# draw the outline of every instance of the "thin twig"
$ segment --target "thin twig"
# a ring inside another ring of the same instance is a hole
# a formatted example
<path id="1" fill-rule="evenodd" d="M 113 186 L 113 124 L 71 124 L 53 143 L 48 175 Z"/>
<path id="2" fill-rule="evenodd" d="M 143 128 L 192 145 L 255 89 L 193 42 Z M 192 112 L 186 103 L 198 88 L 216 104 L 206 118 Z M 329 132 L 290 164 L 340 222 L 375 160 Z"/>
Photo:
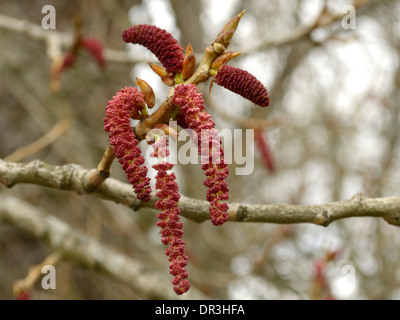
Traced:
<path id="1" fill-rule="evenodd" d="M 18 280 L 14 283 L 13 287 L 13 291 L 16 296 L 20 295 L 22 293 L 31 291 L 34 285 L 42 274 L 42 270 L 44 266 L 49 265 L 55 266 L 60 260 L 62 256 L 59 251 L 55 251 L 46 257 L 41 263 L 31 267 L 28 272 L 28 275 L 24 279 Z"/>
<path id="2" fill-rule="evenodd" d="M 278 39 L 269 39 L 261 42 L 253 46 L 248 47 L 241 51 L 242 56 L 256 52 L 259 52 L 261 49 L 269 47 L 277 47 L 293 43 L 305 37 L 309 37 L 312 32 L 316 29 L 320 28 L 325 27 L 333 23 L 341 20 L 345 17 L 347 13 L 343 13 L 334 15 L 329 12 L 326 7 L 324 7 L 313 23 L 309 25 L 303 26 L 294 31 L 288 35 L 284 35 L 280 34 Z M 354 0 L 352 6 L 356 8 L 366 4 L 369 0 Z"/>
<path id="3" fill-rule="evenodd" d="M 63 135 L 66 130 L 70 127 L 72 122 L 68 117 L 67 119 L 62 120 L 55 125 L 51 130 L 41 137 L 32 143 L 24 147 L 19 148 L 9 155 L 3 159 L 6 161 L 13 162 L 17 162 L 22 160 L 38 152 L 46 147 Z"/>
<path id="4" fill-rule="evenodd" d="M 112 163 L 115 158 L 115 156 L 112 147 L 109 145 L 104 153 L 102 158 L 97 167 L 97 170 L 89 177 L 90 185 L 93 186 L 93 190 L 97 188 L 110 176 Z"/>
<path id="5" fill-rule="evenodd" d="M 0 28 L 24 34 L 36 40 L 43 41 L 46 43 L 48 49 L 47 52 L 51 61 L 56 56 L 58 56 L 62 47 L 70 47 L 74 40 L 74 36 L 68 33 L 55 30 L 44 30 L 41 26 L 25 20 L 14 18 L 0 13 Z M 127 51 L 104 48 L 104 57 L 107 61 L 119 63 L 127 63 L 134 64 L 140 62 L 146 62 L 150 59 L 144 57 L 136 56 L 130 56 Z"/>

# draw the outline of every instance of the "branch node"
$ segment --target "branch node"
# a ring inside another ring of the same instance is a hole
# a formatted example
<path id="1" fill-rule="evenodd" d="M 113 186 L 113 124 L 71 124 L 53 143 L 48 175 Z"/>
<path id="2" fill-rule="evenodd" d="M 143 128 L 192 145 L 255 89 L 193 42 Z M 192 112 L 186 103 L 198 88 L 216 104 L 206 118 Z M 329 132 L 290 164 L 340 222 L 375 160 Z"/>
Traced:
<path id="1" fill-rule="evenodd" d="M 318 225 L 320 225 L 326 227 L 332 222 L 332 218 L 330 212 L 327 210 L 323 210 L 322 212 L 318 214 L 313 222 Z"/>
<path id="2" fill-rule="evenodd" d="M 238 205 L 234 206 L 231 204 L 229 204 L 229 220 L 238 221 L 244 221 L 248 215 L 248 210 L 247 206 L 242 205 Z"/>
<path id="3" fill-rule="evenodd" d="M 133 210 L 135 211 L 135 212 L 140 210 L 142 206 L 142 201 L 138 200 L 137 200 L 133 202 L 129 207 Z"/>
<path id="4" fill-rule="evenodd" d="M 358 206 L 361 207 L 362 207 L 362 206 L 364 202 L 364 195 L 362 193 L 358 193 L 354 195 L 353 195 L 350 200 L 351 201 L 357 203 Z"/>
<path id="5" fill-rule="evenodd" d="M 383 218 L 385 221 L 392 225 L 400 227 L 400 212 L 398 211 L 394 212 L 388 212 Z"/>
<path id="6" fill-rule="evenodd" d="M 99 171 L 95 169 L 91 169 L 93 170 L 89 170 L 85 176 L 83 186 L 84 184 L 84 188 L 85 192 L 89 194 L 93 192 L 109 177 L 110 173 L 110 172 L 103 171 Z"/>

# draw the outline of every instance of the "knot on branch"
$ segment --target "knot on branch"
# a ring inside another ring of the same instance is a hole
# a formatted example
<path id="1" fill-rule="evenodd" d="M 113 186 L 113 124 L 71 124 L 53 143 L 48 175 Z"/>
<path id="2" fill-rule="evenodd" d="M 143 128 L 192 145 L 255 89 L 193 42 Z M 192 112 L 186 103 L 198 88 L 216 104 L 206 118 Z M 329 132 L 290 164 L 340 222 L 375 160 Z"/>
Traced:
<path id="1" fill-rule="evenodd" d="M 383 217 L 385 221 L 392 225 L 400 227 L 400 212 L 398 211 L 394 212 L 390 212 L 388 213 Z"/>
<path id="2" fill-rule="evenodd" d="M 329 210 L 323 210 L 322 212 L 317 215 L 314 221 L 315 224 L 320 225 L 326 227 L 333 221 L 332 218 L 332 216 Z"/>
<path id="3" fill-rule="evenodd" d="M 358 193 L 354 195 L 353 195 L 350 200 L 352 202 L 357 205 L 357 206 L 360 210 L 361 208 L 364 204 L 364 195 L 362 193 Z"/>

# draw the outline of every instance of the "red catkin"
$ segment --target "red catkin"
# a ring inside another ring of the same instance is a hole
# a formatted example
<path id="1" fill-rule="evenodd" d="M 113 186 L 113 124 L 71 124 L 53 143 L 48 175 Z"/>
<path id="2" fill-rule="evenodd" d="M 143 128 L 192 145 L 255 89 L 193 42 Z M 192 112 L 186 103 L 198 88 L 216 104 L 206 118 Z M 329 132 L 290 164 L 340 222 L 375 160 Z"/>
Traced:
<path id="1" fill-rule="evenodd" d="M 100 67 L 104 67 L 105 65 L 105 61 L 103 53 L 103 45 L 98 39 L 91 37 L 83 37 L 81 40 L 81 44 L 93 57 Z"/>
<path id="2" fill-rule="evenodd" d="M 183 234 L 183 225 L 180 221 L 180 209 L 177 204 L 180 198 L 179 192 L 179 188 L 176 182 L 176 177 L 174 173 L 166 172 L 173 169 L 174 164 L 161 160 L 169 155 L 167 138 L 163 135 L 153 146 L 154 151 L 151 155 L 159 159 L 161 162 L 152 166 L 157 171 L 156 178 L 156 189 L 159 191 L 155 194 L 160 198 L 155 203 L 155 207 L 159 209 L 157 226 L 161 228 L 162 243 L 169 246 L 164 250 L 170 262 L 170 274 L 174 276 L 172 282 L 175 292 L 180 295 L 186 292 L 190 289 L 190 283 L 187 279 L 189 275 L 185 269 L 188 259 L 185 253 L 185 241 L 182 240 Z"/>
<path id="3" fill-rule="evenodd" d="M 266 138 L 264 137 L 263 132 L 262 130 L 255 130 L 254 135 L 255 141 L 259 151 L 261 155 L 261 158 L 263 162 L 267 169 L 271 172 L 275 172 L 276 168 L 275 164 L 275 160 L 269 145 Z"/>
<path id="4" fill-rule="evenodd" d="M 104 127 L 105 131 L 109 132 L 109 144 L 113 146 L 113 150 L 127 176 L 129 182 L 132 184 L 138 199 L 146 202 L 151 199 L 150 192 L 151 194 L 150 180 L 147 176 L 148 169 L 144 164 L 145 160 L 141 154 L 141 150 L 139 146 L 130 124 L 130 116 L 133 114 L 138 114 L 142 109 L 145 104 L 144 96 L 137 88 L 125 87 L 118 92 L 108 103 L 106 110 L 106 118 L 104 118 Z"/>
<path id="5" fill-rule="evenodd" d="M 123 40 L 128 43 L 139 44 L 144 46 L 152 52 L 158 59 L 168 72 L 174 72 L 181 73 L 184 59 L 183 49 L 173 37 L 172 35 L 165 30 L 152 25 L 140 24 L 131 27 L 125 30 L 122 35 Z"/>
<path id="6" fill-rule="evenodd" d="M 251 74 L 248 72 L 239 68 L 232 67 L 232 66 L 225 65 L 220 68 L 214 78 L 215 83 L 239 95 L 262 107 L 266 107 L 269 105 L 270 101 L 267 90 L 263 84 Z"/>
<path id="7" fill-rule="evenodd" d="M 176 105 L 181 107 L 182 112 L 185 116 L 185 121 L 189 129 L 193 130 L 197 133 L 198 143 L 198 151 L 202 158 L 202 168 L 205 172 L 206 178 L 203 183 L 207 188 L 207 199 L 210 203 L 210 212 L 212 223 L 219 226 L 228 220 L 228 205 L 224 200 L 229 200 L 229 189 L 226 181 L 229 171 L 227 164 L 224 158 L 224 152 L 221 146 L 217 130 L 210 114 L 207 113 L 204 106 L 204 100 L 194 84 L 187 84 L 176 87 L 172 101 Z"/>

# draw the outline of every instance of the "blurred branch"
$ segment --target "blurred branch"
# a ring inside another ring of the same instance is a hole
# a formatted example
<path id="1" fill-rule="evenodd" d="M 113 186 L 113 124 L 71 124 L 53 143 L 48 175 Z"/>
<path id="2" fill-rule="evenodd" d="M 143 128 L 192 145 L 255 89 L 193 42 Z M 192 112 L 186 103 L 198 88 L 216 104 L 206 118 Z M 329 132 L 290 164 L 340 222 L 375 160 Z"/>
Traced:
<path id="1" fill-rule="evenodd" d="M 131 258 L 110 248 L 87 236 L 64 222 L 53 216 L 45 213 L 41 210 L 25 202 L 10 195 L 3 196 L 0 206 L 0 221 L 8 222 L 32 234 L 36 237 L 49 243 L 52 248 L 62 254 L 62 258 L 69 259 L 78 264 L 97 271 L 104 272 L 129 285 L 138 292 L 138 296 L 144 295 L 150 298 L 156 297 L 166 299 L 179 299 L 171 288 L 168 278 L 158 271 L 139 261 Z M 206 298 L 201 293 L 194 288 L 183 298 L 202 299 Z"/>
<path id="2" fill-rule="evenodd" d="M 52 60 L 58 57 L 63 46 L 67 47 L 73 44 L 74 38 L 72 34 L 67 33 L 54 30 L 47 30 L 42 28 L 41 26 L 28 21 L 15 18 L 2 14 L 0 14 L 0 28 L 9 30 L 27 35 L 33 39 L 46 42 L 47 48 L 47 53 L 50 59 Z M 140 62 L 146 62 L 150 59 L 142 57 L 133 57 L 129 56 L 128 52 L 114 49 L 104 48 L 104 58 L 110 62 L 123 63 L 130 63 L 134 64 Z"/>
<path id="3" fill-rule="evenodd" d="M 62 256 L 57 250 L 46 257 L 41 263 L 31 267 L 28 272 L 28 275 L 24 279 L 18 280 L 14 283 L 13 287 L 13 291 L 16 296 L 18 296 L 25 293 L 29 293 L 32 289 L 37 280 L 42 276 L 42 268 L 47 265 L 55 266 L 60 260 Z"/>
<path id="4" fill-rule="evenodd" d="M 381 198 L 364 198 L 360 193 L 348 200 L 340 201 L 317 205 L 262 204 L 229 203 L 229 220 L 241 222 L 256 222 L 286 224 L 301 223 L 311 223 L 327 227 L 331 222 L 341 219 L 355 217 L 381 217 L 390 224 L 400 226 L 400 196 Z M 155 197 L 153 192 L 151 202 L 143 203 L 137 199 L 130 185 L 110 178 L 104 181 L 101 186 L 93 191 L 89 179 L 96 169 L 89 170 L 74 164 L 70 164 L 62 166 L 52 166 L 37 160 L 27 163 L 11 163 L 0 160 L 0 183 L 9 188 L 19 183 L 28 183 L 35 184 L 56 189 L 73 191 L 79 194 L 89 194 L 125 205 L 135 210 L 146 207 L 154 209 Z M 179 202 L 182 216 L 197 222 L 202 222 L 209 219 L 209 202 L 182 196 Z"/>
<path id="5" fill-rule="evenodd" d="M 300 27 L 296 30 L 288 35 L 284 35 L 280 34 L 278 39 L 269 39 L 258 44 L 252 47 L 247 48 L 241 51 L 242 55 L 257 52 L 261 49 L 268 47 L 276 47 L 295 42 L 303 38 L 308 37 L 315 29 L 325 27 L 333 23 L 343 19 L 348 13 L 343 13 L 335 15 L 329 12 L 328 8 L 325 6 L 321 12 L 312 24 Z M 355 9 L 361 6 L 366 4 L 369 0 L 353 0 L 353 5 Z"/>
<path id="6" fill-rule="evenodd" d="M 17 162 L 40 151 L 52 143 L 60 137 L 70 127 L 71 123 L 71 119 L 68 118 L 61 121 L 54 126 L 51 130 L 34 142 L 24 147 L 18 149 L 11 154 L 4 158 L 5 161 L 13 161 Z"/>

